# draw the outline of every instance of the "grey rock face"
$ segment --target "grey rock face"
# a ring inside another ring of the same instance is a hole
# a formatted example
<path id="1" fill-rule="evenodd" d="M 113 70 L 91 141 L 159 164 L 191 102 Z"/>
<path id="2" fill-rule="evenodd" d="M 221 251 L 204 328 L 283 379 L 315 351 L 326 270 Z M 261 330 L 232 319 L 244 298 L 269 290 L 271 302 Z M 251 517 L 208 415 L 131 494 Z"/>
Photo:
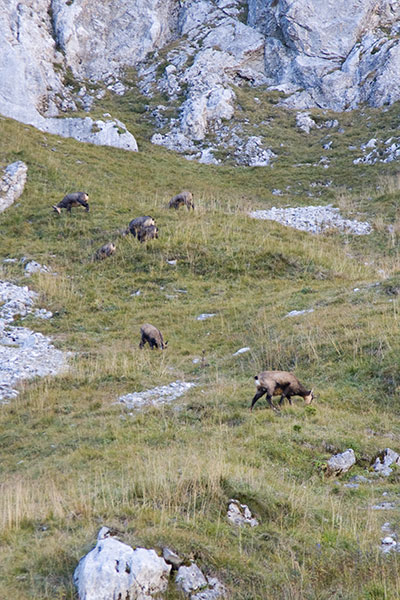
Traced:
<path id="1" fill-rule="evenodd" d="M 124 67 L 136 65 L 140 61 L 150 52 L 162 47 L 175 37 L 178 17 L 179 4 L 173 0 L 149 0 L 145 2 L 138 0 L 112 0 L 100 3 L 89 0 L 76 0 L 67 3 L 63 0 L 52 0 L 54 30 L 57 40 L 65 55 L 67 63 L 78 78 L 87 78 L 95 80 L 103 80 L 111 74 L 120 74 Z"/>
<path id="2" fill-rule="evenodd" d="M 50 13 L 56 14 L 57 0 L 29 0 L 23 2 L 0 0 L 0 113 L 35 127 L 42 131 L 101 145 L 109 145 L 130 150 L 137 150 L 136 142 L 131 134 L 127 132 L 125 126 L 118 121 L 94 122 L 90 119 L 55 119 L 59 114 L 68 110 L 77 110 L 70 89 L 63 84 L 63 73 L 68 65 L 62 53 L 58 51 L 54 27 L 55 22 L 50 18 Z M 84 106 L 90 106 L 92 101 L 88 95 L 83 94 Z M 68 6 L 75 11 L 79 2 L 73 2 Z M 99 11 L 101 5 L 97 4 L 93 8 Z M 102 19 L 99 13 L 98 23 Z"/>
<path id="3" fill-rule="evenodd" d="M 256 28 L 266 36 L 265 53 L 265 73 L 269 84 L 289 93 L 300 91 L 292 95 L 287 104 L 292 107 L 305 108 L 317 106 L 341 110 L 355 107 L 360 102 L 367 102 L 374 106 L 380 106 L 400 97 L 400 78 L 394 75 L 395 65 L 399 55 L 400 47 L 395 25 L 400 16 L 400 5 L 390 0 L 281 0 L 265 3 L 258 0 L 249 0 L 249 24 Z M 389 29 L 390 33 L 384 33 L 380 26 Z"/>
<path id="4" fill-rule="evenodd" d="M 21 161 L 16 161 L 6 167 L 0 181 L 0 213 L 10 206 L 22 195 L 27 177 L 27 165 Z"/>
<path id="5" fill-rule="evenodd" d="M 327 462 L 327 475 L 338 475 L 342 474 L 346 472 L 355 464 L 356 460 L 354 452 L 352 449 L 349 449 L 344 452 L 339 454 L 333 455 Z"/>
<path id="6" fill-rule="evenodd" d="M 166 591 L 171 567 L 152 550 L 141 548 L 133 549 L 129 546 L 112 537 L 102 535 L 93 549 L 84 557 L 80 561 L 74 573 L 74 582 L 77 588 L 80 600 L 114 600 L 118 598 L 128 598 L 132 600 L 150 600 Z"/>

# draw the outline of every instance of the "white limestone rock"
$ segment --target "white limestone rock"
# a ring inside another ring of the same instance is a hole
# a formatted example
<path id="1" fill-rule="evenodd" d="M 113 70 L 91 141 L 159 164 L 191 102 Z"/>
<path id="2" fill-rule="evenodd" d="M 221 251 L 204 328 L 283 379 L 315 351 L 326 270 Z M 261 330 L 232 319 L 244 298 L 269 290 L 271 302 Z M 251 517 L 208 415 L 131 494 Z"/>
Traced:
<path id="1" fill-rule="evenodd" d="M 207 581 L 201 570 L 199 568 L 194 562 L 189 566 L 181 566 L 178 570 L 175 580 L 177 587 L 187 595 L 189 595 L 193 592 L 195 592 L 207 587 Z"/>
<path id="2" fill-rule="evenodd" d="M 303 207 L 281 208 L 273 207 L 267 210 L 258 210 L 250 212 L 249 215 L 254 218 L 276 221 L 286 226 L 311 233 L 318 234 L 330 229 L 335 228 L 342 232 L 357 235 L 369 235 L 372 231 L 372 227 L 368 222 L 364 222 L 353 219 L 345 219 L 341 216 L 338 208 L 328 205 L 326 206 L 313 206 Z"/>
<path id="3" fill-rule="evenodd" d="M 344 452 L 334 455 L 327 461 L 327 474 L 337 476 L 347 472 L 356 462 L 356 458 L 353 449 L 349 449 Z"/>
<path id="4" fill-rule="evenodd" d="M 389 448 L 385 448 L 376 458 L 373 464 L 373 468 L 375 472 L 383 476 L 389 476 L 392 472 L 391 465 L 400 465 L 400 455 L 396 452 Z"/>
<path id="5" fill-rule="evenodd" d="M 160 386 L 141 392 L 135 392 L 119 397 L 118 402 L 131 409 L 140 409 L 146 406 L 159 406 L 173 402 L 175 400 L 184 394 L 191 388 L 197 384 L 190 382 L 185 382 L 177 380 L 176 381 L 164 386 Z"/>
<path id="6" fill-rule="evenodd" d="M 17 161 L 10 164 L 4 169 L 4 173 L 0 181 L 0 213 L 10 206 L 22 195 L 27 177 L 27 165 L 21 161 Z"/>
<path id="7" fill-rule="evenodd" d="M 76 77 L 104 81 L 111 72 L 114 76 L 122 73 L 124 67 L 137 65 L 148 53 L 160 48 L 173 39 L 176 33 L 179 5 L 175 0 L 148 0 L 144 2 L 137 0 L 111 0 L 99 3 L 88 0 L 75 0 L 69 3 L 62 0 L 52 0 L 54 30 L 59 44 L 65 54 L 66 60 Z"/>
<path id="8" fill-rule="evenodd" d="M 316 122 L 310 117 L 310 113 L 308 112 L 300 112 L 302 113 L 297 113 L 296 118 L 296 125 L 299 129 L 308 134 L 309 134 L 311 129 L 316 128 L 318 127 Z"/>
<path id="9" fill-rule="evenodd" d="M 384 32 L 400 19 L 400 4 L 391 0 L 281 0 L 267 5 L 259 0 L 249 0 L 249 10 L 248 23 L 266 35 L 265 73 L 271 86 L 293 94 L 286 103 L 290 107 L 305 108 L 317 106 L 341 110 L 355 107 L 361 102 L 368 102 L 375 107 L 400 98 L 400 78 L 396 70 L 400 49 L 400 44 L 394 29 L 388 34 Z"/>
<path id="10" fill-rule="evenodd" d="M 258 520 L 253 516 L 249 508 L 246 504 L 241 504 L 237 499 L 231 499 L 229 503 L 227 516 L 229 521 L 235 525 L 240 527 L 245 525 L 249 525 L 250 527 L 254 527 L 259 524 Z"/>
<path id="11" fill-rule="evenodd" d="M 0 404 L 5 403 L 18 395 L 17 384 L 22 380 L 57 374 L 67 369 L 67 353 L 54 348 L 50 338 L 24 327 L 17 327 L 13 324 L 14 318 L 24 318 L 32 314 L 38 318 L 51 318 L 52 313 L 43 309 L 35 309 L 34 305 L 38 298 L 38 294 L 30 290 L 27 286 L 21 287 L 6 281 L 0 281 Z"/>
<path id="12" fill-rule="evenodd" d="M 84 557 L 80 561 L 74 573 L 74 582 L 77 588 L 80 600 L 114 600 L 118 598 L 128 598 L 132 600 L 150 600 L 165 592 L 167 588 L 171 567 L 155 551 L 142 548 L 133 549 L 129 546 L 112 537 L 102 534 L 99 538 L 95 547 Z M 107 528 L 102 528 L 102 532 Z"/>
<path id="13" fill-rule="evenodd" d="M 189 566 L 182 566 L 179 568 L 175 578 L 175 582 L 178 589 L 182 591 L 190 600 L 214 600 L 226 596 L 226 590 L 220 581 L 214 577 L 205 576 L 196 564 L 193 563 Z"/>

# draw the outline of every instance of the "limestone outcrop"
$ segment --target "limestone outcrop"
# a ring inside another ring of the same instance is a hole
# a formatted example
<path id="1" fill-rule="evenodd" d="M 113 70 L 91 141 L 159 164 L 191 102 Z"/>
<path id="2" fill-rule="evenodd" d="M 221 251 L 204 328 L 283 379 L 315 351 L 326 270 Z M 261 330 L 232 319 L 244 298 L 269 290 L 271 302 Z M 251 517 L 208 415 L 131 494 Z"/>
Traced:
<path id="1" fill-rule="evenodd" d="M 27 177 L 27 165 L 22 161 L 17 161 L 10 164 L 4 169 L 4 173 L 1 177 L 0 182 L 0 213 L 10 206 L 22 195 Z"/>
<path id="2" fill-rule="evenodd" d="M 100 99 L 107 89 L 122 96 L 127 89 L 122 80 L 127 67 L 136 67 L 140 91 L 150 97 L 162 93 L 167 104 L 176 108 L 176 117 L 165 116 L 166 106 L 150 107 L 155 129 L 152 141 L 184 153 L 189 158 L 216 165 L 215 150 L 222 146 L 239 165 L 268 166 L 275 157 L 260 137 L 235 129 L 231 120 L 238 108 L 236 87 L 244 84 L 280 90 L 288 95 L 280 101 L 285 107 L 305 110 L 316 106 L 340 111 L 355 108 L 364 102 L 377 107 L 400 100 L 400 4 L 395 0 L 229 0 L 111 0 L 105 3 L 80 0 L 28 0 L 24 2 L 0 0 L 0 113 L 52 133 L 74 136 L 79 140 L 136 150 L 136 143 L 128 132 L 116 136 L 114 130 L 125 129 L 117 120 L 103 128 L 84 119 L 56 119 L 81 107 L 89 113 L 96 98 Z M 314 125 L 304 117 L 297 125 L 306 131 Z M 71 83 L 70 74 L 80 86 L 79 92 Z"/>

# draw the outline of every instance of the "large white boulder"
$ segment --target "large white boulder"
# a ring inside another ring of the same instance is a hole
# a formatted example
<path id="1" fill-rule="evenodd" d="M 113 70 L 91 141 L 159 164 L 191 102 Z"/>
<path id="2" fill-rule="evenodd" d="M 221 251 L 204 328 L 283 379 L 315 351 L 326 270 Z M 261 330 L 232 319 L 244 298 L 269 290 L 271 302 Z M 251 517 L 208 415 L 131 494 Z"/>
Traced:
<path id="1" fill-rule="evenodd" d="M 86 556 L 81 559 L 74 573 L 74 582 L 77 588 L 80 600 L 115 600 L 119 598 L 129 598 L 129 600 L 150 600 L 166 591 L 171 567 L 155 551 L 142 548 L 133 549 L 129 546 L 110 536 L 108 529 L 103 527 L 99 533 L 97 544 Z"/>

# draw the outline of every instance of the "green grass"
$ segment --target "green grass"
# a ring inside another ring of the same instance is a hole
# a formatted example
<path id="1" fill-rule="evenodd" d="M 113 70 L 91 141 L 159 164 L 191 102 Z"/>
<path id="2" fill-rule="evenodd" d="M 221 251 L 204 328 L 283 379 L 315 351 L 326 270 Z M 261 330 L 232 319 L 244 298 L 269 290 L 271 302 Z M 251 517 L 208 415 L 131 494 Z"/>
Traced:
<path id="1" fill-rule="evenodd" d="M 364 474 L 378 451 L 388 446 L 399 451 L 400 428 L 398 402 L 400 383 L 398 323 L 399 255 L 399 181 L 395 165 L 355 166 L 347 146 L 390 133 L 396 126 L 397 105 L 384 112 L 368 109 L 369 122 L 352 112 L 337 116 L 345 132 L 334 134 L 331 168 L 294 166 L 319 160 L 326 130 L 313 130 L 308 137 L 294 129 L 295 116 L 284 112 L 269 93 L 242 88 L 236 91 L 244 113 L 259 121 L 262 133 L 280 157 L 271 169 L 199 165 L 149 143 L 150 125 L 143 117 L 144 101 L 132 92 L 119 100 L 108 96 L 96 110 L 118 116 L 138 138 L 140 152 L 136 154 L 56 138 L 10 120 L 0 119 L 0 155 L 2 165 L 21 158 L 28 164 L 28 184 L 20 200 L 0 216 L 0 257 L 28 257 L 51 266 L 58 275 L 33 275 L 28 284 L 40 294 L 40 305 L 55 312 L 51 321 L 24 320 L 24 324 L 53 337 L 57 347 L 74 352 L 67 374 L 23 383 L 18 397 L 0 411 L 0 597 L 42 600 L 75 598 L 72 575 L 79 558 L 93 546 L 97 530 L 104 524 L 117 527 L 126 543 L 158 548 L 166 544 L 224 582 L 232 599 L 339 600 L 392 599 L 400 596 L 397 557 L 380 555 L 381 525 L 386 521 L 399 528 L 398 510 L 389 514 L 369 508 L 387 491 L 391 497 L 399 494 L 398 476 L 353 490 L 324 477 L 323 465 L 332 453 L 352 447 L 358 458 L 353 473 Z M 249 208 L 324 203 L 338 204 L 344 214 L 373 222 L 374 234 L 362 238 L 333 232 L 317 237 L 247 217 Z M 264 368 L 292 370 L 318 394 L 314 405 L 306 408 L 299 399 L 275 415 L 262 399 L 250 414 L 254 375 Z M 180 378 L 198 384 L 173 406 L 133 413 L 114 404 L 119 395 L 168 383 Z M 117 234 L 135 215 L 154 215 L 161 232 L 158 240 L 147 244 Z M 235 529 L 226 519 L 227 503 L 232 496 L 249 505 L 261 523 L 254 529 Z M 49 208 L 67 192 L 88 190 L 91 210 L 56 216 Z M 141 323 L 153 322 L 170 342 L 165 353 L 138 349 Z M 183 188 L 193 190 L 196 212 L 167 210 L 168 199 Z M 2 265 L 1 277 L 26 286 L 22 267 L 15 262 Z M 100 263 L 91 261 L 95 250 L 110 239 L 117 243 L 116 255 Z M 312 308 L 314 312 L 286 319 L 289 311 Z M 197 321 L 196 316 L 204 312 L 216 313 L 213 319 Z M 233 358 L 234 351 L 248 345 L 252 351 Z M 207 368 L 192 362 L 204 352 Z M 284 190 L 283 197 L 271 195 L 275 187 Z M 322 121 L 336 115 L 315 112 Z M 310 199 L 308 191 L 321 191 L 321 195 Z M 251 95 L 262 99 L 256 107 Z M 172 589 L 169 600 L 180 596 Z"/>

